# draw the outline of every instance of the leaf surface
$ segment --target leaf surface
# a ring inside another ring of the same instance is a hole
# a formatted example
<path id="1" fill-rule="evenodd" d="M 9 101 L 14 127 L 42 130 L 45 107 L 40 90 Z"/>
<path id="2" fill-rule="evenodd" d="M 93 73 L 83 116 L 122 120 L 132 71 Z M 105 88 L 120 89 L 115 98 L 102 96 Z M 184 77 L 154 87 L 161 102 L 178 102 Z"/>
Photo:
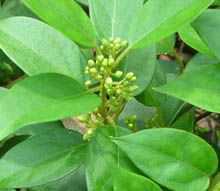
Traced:
<path id="1" fill-rule="evenodd" d="M 134 134 L 122 137 L 116 138 L 115 143 L 125 152 L 138 168 L 151 178 L 169 189 L 179 191 L 205 191 L 209 184 L 209 176 L 214 173 L 217 167 L 218 160 L 213 148 L 201 139 L 187 132 L 173 129 L 162 128 L 154 129 L 144 130 Z"/>
<path id="2" fill-rule="evenodd" d="M 47 25 L 37 20 L 31 18 L 23 17 L 14 17 L 6 19 L 0 21 L 0 47 L 26 74 L 31 75 L 35 75 L 41 73 L 58 73 L 62 74 L 67 75 L 74 78 L 79 81 L 82 81 L 83 76 L 82 75 L 80 63 L 80 52 L 78 47 L 71 41 L 63 35 Z"/>
<path id="3" fill-rule="evenodd" d="M 91 22 L 89 18 L 80 6 L 75 1 L 71 0 L 63 0 L 59 1 L 49 0 L 23 0 L 23 2 L 41 18 L 47 22 L 49 24 L 55 28 L 60 31 L 75 42 L 83 46 L 88 47 L 94 47 L 96 44 L 95 34 L 94 29 Z"/>
<path id="4" fill-rule="evenodd" d="M 1 126 L 0 135 L 0 139 L 2 139 L 24 126 L 27 125 L 45 122 L 53 121 L 73 116 L 77 116 L 81 114 L 89 112 L 96 108 L 99 104 L 99 98 L 85 90 L 82 86 L 72 79 L 68 77 L 62 75 L 56 74 L 41 74 L 36 76 L 30 77 L 24 80 L 19 82 L 11 89 L 8 92 L 0 101 L 0 114 L 1 112 L 0 120 Z"/>

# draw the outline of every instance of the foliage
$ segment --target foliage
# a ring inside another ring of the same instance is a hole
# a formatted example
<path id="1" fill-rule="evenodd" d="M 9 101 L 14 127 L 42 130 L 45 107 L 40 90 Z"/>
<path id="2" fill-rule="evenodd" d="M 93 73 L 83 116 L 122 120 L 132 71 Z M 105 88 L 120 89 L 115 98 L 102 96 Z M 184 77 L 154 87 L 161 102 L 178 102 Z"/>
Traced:
<path id="1" fill-rule="evenodd" d="M 219 35 L 220 29 L 220 16 L 219 1 L 209 0 L 88 0 L 64 0 L 60 1 L 48 0 L 7 0 L 2 2 L 0 17 L 0 47 L 2 52 L 0 56 L 2 77 L 10 88 L 0 88 L 0 189 L 9 191 L 15 189 L 34 191 L 128 191 L 132 190 L 151 191 L 173 190 L 178 191 L 217 191 L 219 187 L 219 175 L 213 177 L 218 170 L 219 145 L 211 145 L 201 137 L 196 122 L 195 112 L 200 108 L 209 113 L 220 113 L 219 61 L 220 57 Z M 189 61 L 183 55 L 182 45 L 186 45 L 198 53 Z M 11 81 L 21 75 L 20 69 L 26 74 L 12 85 Z M 182 44 L 178 48 L 178 39 Z"/>

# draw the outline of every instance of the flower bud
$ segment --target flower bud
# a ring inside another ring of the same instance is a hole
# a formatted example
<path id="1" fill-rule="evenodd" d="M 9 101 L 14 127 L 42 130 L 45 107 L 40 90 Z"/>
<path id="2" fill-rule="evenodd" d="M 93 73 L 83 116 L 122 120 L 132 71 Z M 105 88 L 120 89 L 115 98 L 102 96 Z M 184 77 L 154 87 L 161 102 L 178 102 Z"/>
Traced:
<path id="1" fill-rule="evenodd" d="M 136 76 L 133 76 L 131 79 L 131 81 L 136 81 L 137 80 Z"/>
<path id="2" fill-rule="evenodd" d="M 110 67 L 111 66 L 115 63 L 115 61 L 113 57 L 109 57 L 108 63 Z"/>
<path id="3" fill-rule="evenodd" d="M 132 92 L 134 92 L 137 88 L 138 90 L 138 86 L 134 85 L 130 87 L 129 86 L 129 91 Z"/>
<path id="4" fill-rule="evenodd" d="M 123 72 L 121 71 L 116 71 L 114 75 L 116 78 L 121 78 L 123 74 Z"/>
<path id="5" fill-rule="evenodd" d="M 90 68 L 89 72 L 92 74 L 96 74 L 97 72 L 96 68 Z"/>
<path id="6" fill-rule="evenodd" d="M 104 46 L 107 46 L 108 44 L 108 40 L 104 39 L 101 40 L 101 41 Z"/>
<path id="7" fill-rule="evenodd" d="M 96 64 L 95 63 L 91 58 L 88 62 L 88 66 L 91 67 L 92 67 Z"/>
<path id="8" fill-rule="evenodd" d="M 89 87 L 92 83 L 90 80 L 88 80 L 85 82 L 85 86 Z"/>
<path id="9" fill-rule="evenodd" d="M 133 72 L 128 72 L 130 73 L 127 73 L 126 77 L 129 81 L 130 80 L 134 77 L 134 73 Z"/>
<path id="10" fill-rule="evenodd" d="M 108 64 L 108 59 L 105 58 L 102 62 L 102 66 L 106 67 Z"/>
<path id="11" fill-rule="evenodd" d="M 106 83 L 108 85 L 112 85 L 113 82 L 111 77 L 110 77 L 106 78 L 105 84 Z"/>
<path id="12" fill-rule="evenodd" d="M 120 38 L 116 38 L 113 42 L 115 43 L 113 44 L 121 44 L 121 39 Z"/>
<path id="13" fill-rule="evenodd" d="M 127 47 L 128 46 L 128 42 L 125 40 L 121 42 L 121 46 L 123 47 Z"/>
<path id="14" fill-rule="evenodd" d="M 104 58 L 104 56 L 102 55 L 98 55 L 97 57 L 97 61 L 102 62 Z"/>

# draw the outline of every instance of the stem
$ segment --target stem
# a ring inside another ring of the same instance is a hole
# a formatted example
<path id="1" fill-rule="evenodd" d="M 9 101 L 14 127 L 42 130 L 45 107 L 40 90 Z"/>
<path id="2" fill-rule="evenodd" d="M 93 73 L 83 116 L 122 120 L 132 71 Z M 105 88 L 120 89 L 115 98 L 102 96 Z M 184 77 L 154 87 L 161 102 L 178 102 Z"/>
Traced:
<path id="1" fill-rule="evenodd" d="M 206 112 L 200 115 L 196 118 L 196 122 L 197 122 L 203 119 L 204 118 L 205 118 L 212 114 L 211 112 Z"/>
<path id="2" fill-rule="evenodd" d="M 117 67 L 123 59 L 128 53 L 131 49 L 130 45 L 129 47 L 126 48 L 118 57 L 115 62 L 115 67 Z"/>
<path id="3" fill-rule="evenodd" d="M 107 96 L 106 98 L 107 95 L 105 89 L 105 85 L 104 87 L 105 83 L 105 78 L 101 83 L 101 91 L 100 91 L 102 103 L 100 109 L 100 113 L 102 116 L 104 120 L 105 123 L 107 120 L 106 110 L 106 106 Z"/>

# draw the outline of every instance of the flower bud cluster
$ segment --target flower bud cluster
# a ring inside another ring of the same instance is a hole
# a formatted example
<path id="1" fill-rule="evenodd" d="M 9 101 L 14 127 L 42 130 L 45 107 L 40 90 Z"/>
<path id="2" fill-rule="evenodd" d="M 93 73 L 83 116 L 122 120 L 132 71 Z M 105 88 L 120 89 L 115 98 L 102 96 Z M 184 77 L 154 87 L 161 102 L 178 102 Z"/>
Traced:
<path id="1" fill-rule="evenodd" d="M 105 123 L 106 119 L 111 120 L 108 115 L 113 116 L 129 99 L 133 97 L 134 91 L 138 88 L 135 84 L 136 80 L 136 76 L 131 72 L 125 73 L 119 70 L 116 70 L 117 64 L 117 59 L 120 54 L 126 49 L 128 45 L 127 41 L 124 41 L 119 38 L 115 38 L 117 39 L 103 40 L 101 45 L 94 60 L 90 59 L 85 69 L 85 74 L 89 75 L 89 80 L 84 83 L 89 88 L 93 84 L 99 84 L 99 92 L 102 99 L 103 103 L 98 110 L 95 115 L 98 120 Z M 88 134 L 92 133 L 88 130 Z M 100 117 L 103 117 L 103 122 Z M 88 126 L 92 126 L 91 124 Z"/>
<path id="2" fill-rule="evenodd" d="M 87 74 L 89 75 L 91 79 L 98 81 L 102 81 L 106 76 L 110 75 L 114 67 L 115 60 L 114 59 L 112 56 L 110 56 L 107 58 L 102 55 L 98 55 L 95 61 L 91 59 L 89 60 L 87 65 L 85 69 L 85 74 Z M 85 84 L 87 87 L 91 85 L 92 82 L 89 80 L 88 82 L 87 80 Z"/>
<path id="3" fill-rule="evenodd" d="M 128 128 L 130 128 L 132 130 L 136 130 L 137 120 L 137 116 L 135 115 L 130 115 L 132 116 L 128 116 L 125 120 L 126 125 L 127 123 Z"/>
<path id="4" fill-rule="evenodd" d="M 104 54 L 105 56 L 109 56 L 110 55 L 115 58 L 123 52 L 128 46 L 128 42 L 125 40 L 123 40 L 119 38 L 112 38 L 108 39 L 103 39 L 102 41 L 102 45 L 101 43 L 100 49 L 103 55 Z"/>
<path id="5" fill-rule="evenodd" d="M 106 78 L 105 83 L 105 88 L 107 93 L 109 97 L 110 102 L 113 106 L 117 106 L 119 103 L 119 101 L 128 101 L 132 96 L 133 98 L 134 91 L 138 88 L 135 84 L 136 79 L 135 75 L 131 72 L 125 74 L 121 71 L 117 71 L 111 75 L 114 77 L 110 77 Z M 114 82 L 113 79 L 116 79 Z"/>

